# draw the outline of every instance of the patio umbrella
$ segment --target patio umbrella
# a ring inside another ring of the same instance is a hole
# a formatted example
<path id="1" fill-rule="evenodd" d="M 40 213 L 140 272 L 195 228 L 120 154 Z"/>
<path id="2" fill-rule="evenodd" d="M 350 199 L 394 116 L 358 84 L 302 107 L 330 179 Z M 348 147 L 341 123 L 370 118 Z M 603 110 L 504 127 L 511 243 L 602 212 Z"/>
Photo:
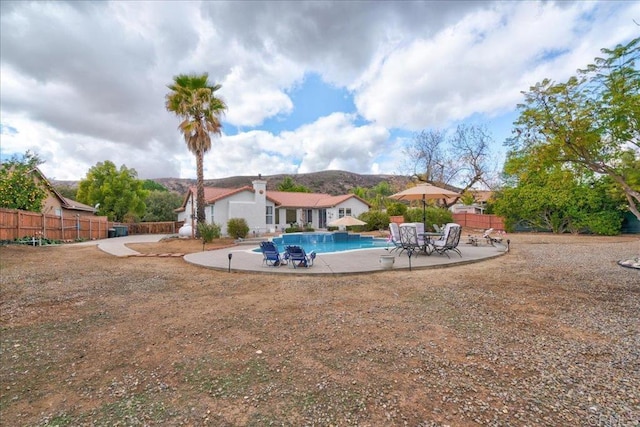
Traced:
<path id="1" fill-rule="evenodd" d="M 419 184 L 414 187 L 409 188 L 394 194 L 388 197 L 398 200 L 422 200 L 423 204 L 423 222 L 426 228 L 426 199 L 444 199 L 461 196 L 461 194 L 452 191 L 430 184 Z"/>
<path id="2" fill-rule="evenodd" d="M 364 225 L 367 223 L 351 216 L 345 216 L 343 217 L 338 219 L 330 222 L 326 225 L 331 226 L 344 227 L 358 225 Z"/>

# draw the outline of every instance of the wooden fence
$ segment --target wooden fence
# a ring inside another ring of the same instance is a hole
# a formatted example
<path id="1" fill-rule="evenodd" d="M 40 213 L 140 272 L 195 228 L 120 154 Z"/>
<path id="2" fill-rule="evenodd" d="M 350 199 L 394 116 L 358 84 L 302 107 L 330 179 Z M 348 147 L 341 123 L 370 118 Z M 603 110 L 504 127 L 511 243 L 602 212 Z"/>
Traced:
<path id="1" fill-rule="evenodd" d="M 108 229 L 114 224 L 107 221 L 107 217 L 87 216 L 59 216 L 25 211 L 0 208 L 0 240 L 4 241 L 27 237 L 41 237 L 53 240 L 67 241 L 100 239 L 108 237 Z"/>
<path id="2" fill-rule="evenodd" d="M 504 223 L 503 218 L 495 215 L 466 213 L 453 213 L 454 222 L 466 227 L 484 230 L 491 228 L 498 230 L 504 230 Z"/>
<path id="3" fill-rule="evenodd" d="M 177 234 L 184 221 L 177 222 L 173 221 L 169 221 L 167 222 L 144 222 L 138 223 L 122 224 L 128 226 L 128 234 Z"/>
<path id="4" fill-rule="evenodd" d="M 453 221 L 461 226 L 466 227 L 485 230 L 493 227 L 496 230 L 504 230 L 504 223 L 502 218 L 495 215 L 466 213 L 453 213 Z M 404 222 L 404 216 L 391 216 L 389 221 L 394 222 L 399 224 Z"/>
<path id="5" fill-rule="evenodd" d="M 127 234 L 176 234 L 184 222 L 158 222 L 123 224 L 111 222 L 105 217 L 87 215 L 74 216 L 76 215 L 61 216 L 9 209 L 0 208 L 0 241 L 9 241 L 26 237 L 41 237 L 53 240 L 68 241 L 101 239 L 110 237 L 109 230 L 115 227 L 126 227 Z"/>

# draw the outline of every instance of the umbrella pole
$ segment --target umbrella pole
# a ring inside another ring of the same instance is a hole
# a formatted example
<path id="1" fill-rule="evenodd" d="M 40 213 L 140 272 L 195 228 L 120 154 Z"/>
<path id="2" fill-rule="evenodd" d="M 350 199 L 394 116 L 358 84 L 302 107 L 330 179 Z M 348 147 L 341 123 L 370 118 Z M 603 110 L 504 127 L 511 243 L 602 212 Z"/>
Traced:
<path id="1" fill-rule="evenodd" d="M 426 230 L 426 199 L 424 194 L 422 199 L 423 203 L 423 224 L 425 228 L 425 232 Z"/>

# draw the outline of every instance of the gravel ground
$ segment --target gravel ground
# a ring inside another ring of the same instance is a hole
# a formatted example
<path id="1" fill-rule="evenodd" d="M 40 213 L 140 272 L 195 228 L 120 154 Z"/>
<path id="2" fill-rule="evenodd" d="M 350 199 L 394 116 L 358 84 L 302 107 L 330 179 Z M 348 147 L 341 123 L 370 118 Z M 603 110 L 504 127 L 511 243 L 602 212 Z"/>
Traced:
<path id="1" fill-rule="evenodd" d="M 509 255 L 481 263 L 435 270 L 401 271 L 334 277 L 280 277 L 210 271 L 173 258 L 138 258 L 116 259 L 92 247 L 0 247 L 0 320 L 2 329 L 0 353 L 0 419 L 3 425 L 75 425 L 350 426 L 640 426 L 640 270 L 623 268 L 616 262 L 640 254 L 640 239 L 630 236 L 612 237 L 533 235 L 515 235 Z M 192 252 L 202 249 L 199 242 L 170 241 L 134 247 L 147 253 Z"/>

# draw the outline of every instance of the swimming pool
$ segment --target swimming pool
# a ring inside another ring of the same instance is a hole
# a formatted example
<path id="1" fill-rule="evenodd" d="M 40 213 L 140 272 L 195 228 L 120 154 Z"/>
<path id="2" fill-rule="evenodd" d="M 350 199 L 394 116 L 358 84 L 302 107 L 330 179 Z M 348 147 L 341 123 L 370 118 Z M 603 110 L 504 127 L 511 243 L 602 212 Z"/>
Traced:
<path id="1" fill-rule="evenodd" d="M 306 252 L 326 253 L 388 247 L 388 243 L 387 239 L 368 236 L 344 232 L 316 232 L 308 233 L 304 232 L 302 233 L 288 233 L 271 239 L 278 248 L 279 251 L 284 252 L 286 246 L 291 245 L 295 245 L 302 246 Z M 260 248 L 253 250 L 260 253 Z"/>

